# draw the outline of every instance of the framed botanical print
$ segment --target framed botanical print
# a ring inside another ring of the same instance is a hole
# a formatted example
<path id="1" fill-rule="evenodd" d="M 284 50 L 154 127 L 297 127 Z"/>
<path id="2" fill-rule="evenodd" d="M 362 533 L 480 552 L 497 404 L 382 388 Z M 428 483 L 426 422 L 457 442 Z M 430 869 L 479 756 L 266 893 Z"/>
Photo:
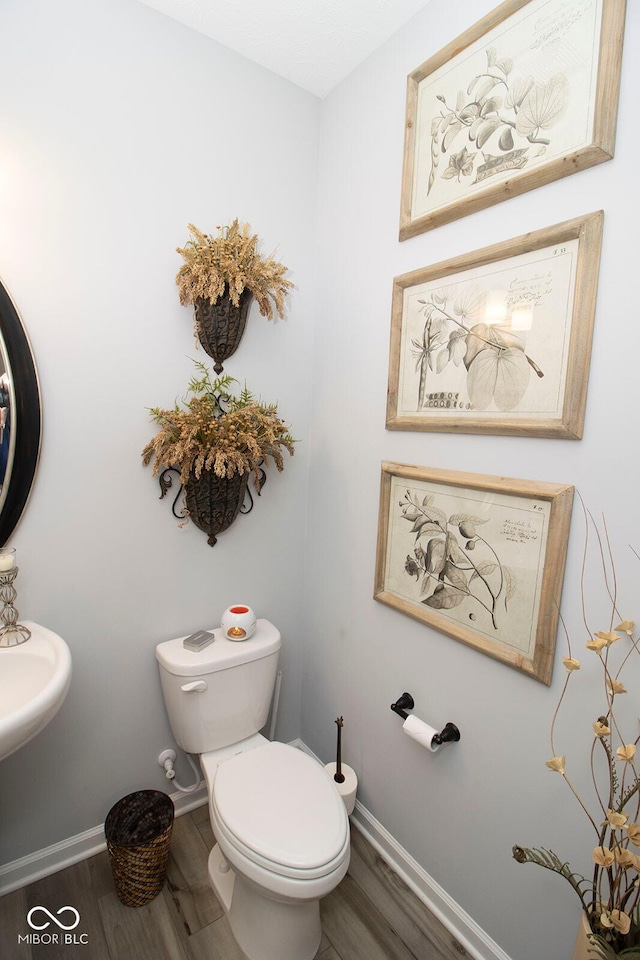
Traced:
<path id="1" fill-rule="evenodd" d="M 614 151 L 626 0 L 507 0 L 410 74 L 408 79 L 400 228 L 400 241 L 613 157 Z"/>
<path id="2" fill-rule="evenodd" d="M 393 288 L 386 426 L 390 429 L 539 436 L 580 439 L 583 434 L 604 215 L 599 211 L 396 277 Z"/>
<path id="3" fill-rule="evenodd" d="M 573 486 L 464 473 L 383 461 L 382 468 L 374 598 L 549 685 L 551 679 L 573 497 Z"/>

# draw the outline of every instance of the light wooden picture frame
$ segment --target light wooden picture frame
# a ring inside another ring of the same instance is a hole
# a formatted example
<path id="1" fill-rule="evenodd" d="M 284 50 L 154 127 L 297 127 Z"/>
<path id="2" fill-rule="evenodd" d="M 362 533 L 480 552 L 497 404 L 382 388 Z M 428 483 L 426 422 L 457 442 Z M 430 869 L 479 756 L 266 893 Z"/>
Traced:
<path id="1" fill-rule="evenodd" d="M 382 465 L 374 598 L 548 685 L 551 680 L 574 488 L 566 485 L 456 472 L 384 461 Z"/>
<path id="2" fill-rule="evenodd" d="M 614 157 L 626 0 L 535 0 L 507 0 L 415 70 L 408 76 L 400 226 L 400 241 Z"/>
<path id="3" fill-rule="evenodd" d="M 581 439 L 583 434 L 603 228 L 603 211 L 598 211 L 396 277 L 393 284 L 386 424 L 388 429 L 513 435 Z"/>

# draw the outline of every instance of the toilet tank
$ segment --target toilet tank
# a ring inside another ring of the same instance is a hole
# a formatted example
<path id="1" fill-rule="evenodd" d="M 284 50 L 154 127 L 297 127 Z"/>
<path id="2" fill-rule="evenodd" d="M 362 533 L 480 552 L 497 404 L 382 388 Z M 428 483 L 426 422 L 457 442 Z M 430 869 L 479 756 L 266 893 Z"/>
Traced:
<path id="1" fill-rule="evenodd" d="M 240 642 L 228 640 L 221 629 L 211 630 L 216 639 L 199 653 L 185 648 L 181 637 L 160 643 L 156 648 L 163 694 L 172 730 L 178 745 L 188 753 L 200 754 L 236 743 L 258 732 L 266 723 L 274 689 L 281 638 L 278 629 L 267 620 L 258 619 L 256 631 L 249 639 Z"/>

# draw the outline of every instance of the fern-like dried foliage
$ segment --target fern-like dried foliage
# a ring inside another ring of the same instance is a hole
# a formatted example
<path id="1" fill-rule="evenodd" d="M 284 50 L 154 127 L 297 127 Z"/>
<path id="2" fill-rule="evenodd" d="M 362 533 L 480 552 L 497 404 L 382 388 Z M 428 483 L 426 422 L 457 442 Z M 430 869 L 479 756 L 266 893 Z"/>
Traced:
<path id="1" fill-rule="evenodd" d="M 228 376 L 212 379 L 205 365 L 197 362 L 198 374 L 189 383 L 190 398 L 185 398 L 183 408 L 176 404 L 172 410 L 151 408 L 151 416 L 161 429 L 144 448 L 142 455 L 144 466 L 153 461 L 153 475 L 158 474 L 162 468 L 173 467 L 180 470 L 180 483 L 185 484 L 192 472 L 199 478 L 203 470 L 212 470 L 217 476 L 230 478 L 236 474 L 253 473 L 255 486 L 259 490 L 261 483 L 260 468 L 273 461 L 280 472 L 284 467 L 283 451 L 293 455 L 295 441 L 285 423 L 278 417 L 276 404 L 262 404 L 244 387 L 236 396 L 230 391 L 235 380 Z"/>
<path id="2" fill-rule="evenodd" d="M 284 277 L 288 269 L 272 255 L 264 256 L 258 251 L 259 237 L 251 234 L 249 223 L 239 224 L 237 217 L 229 227 L 218 227 L 218 236 L 213 237 L 202 232 L 192 224 L 187 225 L 192 237 L 183 248 L 176 248 L 185 261 L 178 272 L 176 280 L 182 305 L 191 304 L 199 298 L 207 299 L 213 304 L 227 292 L 234 306 L 238 307 L 240 295 L 246 288 L 253 294 L 262 315 L 271 320 L 274 316 L 274 307 L 278 316 L 284 317 L 285 300 L 293 283 Z"/>

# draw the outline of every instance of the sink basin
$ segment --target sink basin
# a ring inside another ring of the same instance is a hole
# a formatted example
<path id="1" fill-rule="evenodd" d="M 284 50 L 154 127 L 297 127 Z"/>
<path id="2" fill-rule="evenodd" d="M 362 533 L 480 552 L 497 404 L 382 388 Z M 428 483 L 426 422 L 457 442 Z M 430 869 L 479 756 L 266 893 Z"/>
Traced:
<path id="1" fill-rule="evenodd" d="M 53 718 L 64 701 L 71 683 L 72 665 L 71 654 L 65 641 L 55 633 L 35 623 L 26 620 L 21 622 L 31 631 L 31 638 L 20 645 L 6 648 L 0 648 L 0 760 L 9 756 L 38 734 Z"/>

